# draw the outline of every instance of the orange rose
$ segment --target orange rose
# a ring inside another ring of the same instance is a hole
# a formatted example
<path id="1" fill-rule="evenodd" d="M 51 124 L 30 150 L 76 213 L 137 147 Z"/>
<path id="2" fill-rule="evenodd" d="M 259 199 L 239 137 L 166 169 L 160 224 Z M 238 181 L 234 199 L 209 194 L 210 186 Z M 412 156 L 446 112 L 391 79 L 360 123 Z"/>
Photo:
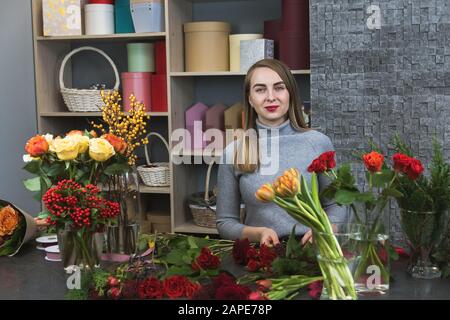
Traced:
<path id="1" fill-rule="evenodd" d="M 49 149 L 49 145 L 47 141 L 44 136 L 39 135 L 37 135 L 28 140 L 28 141 L 25 146 L 25 151 L 32 157 L 38 157 L 46 153 Z"/>
<path id="2" fill-rule="evenodd" d="M 384 162 L 384 156 L 377 152 L 373 151 L 369 153 L 364 155 L 363 156 L 363 160 L 367 170 L 373 173 L 381 171 L 382 166 Z"/>
<path id="3" fill-rule="evenodd" d="M 73 130 L 69 131 L 66 135 L 66 136 L 75 135 L 79 135 L 83 136 L 85 134 L 82 131 L 78 130 Z"/>
<path id="4" fill-rule="evenodd" d="M 17 212 L 12 207 L 8 205 L 0 210 L 0 236 L 11 235 L 14 231 L 18 225 L 19 221 L 19 216 Z"/>
<path id="5" fill-rule="evenodd" d="M 101 137 L 103 138 L 109 142 L 114 148 L 114 150 L 118 153 L 123 154 L 126 152 L 127 148 L 127 144 L 122 138 L 110 133 L 106 134 Z"/>

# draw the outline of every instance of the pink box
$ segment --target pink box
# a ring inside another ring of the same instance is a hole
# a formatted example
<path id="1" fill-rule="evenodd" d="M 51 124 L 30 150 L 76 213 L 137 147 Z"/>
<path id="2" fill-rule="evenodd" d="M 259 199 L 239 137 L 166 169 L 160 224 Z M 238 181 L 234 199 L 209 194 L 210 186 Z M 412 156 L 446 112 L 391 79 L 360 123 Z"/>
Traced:
<path id="1" fill-rule="evenodd" d="M 186 110 L 185 115 L 185 120 L 186 128 L 191 135 L 191 149 L 202 149 L 206 147 L 206 141 L 203 141 L 203 133 L 205 130 L 205 118 L 208 107 L 204 104 L 199 102 Z"/>
<path id="2" fill-rule="evenodd" d="M 129 98 L 132 93 L 136 97 L 136 101 L 144 103 L 145 107 L 145 111 L 151 111 L 151 72 L 122 72 L 121 75 L 123 94 L 122 96 L 123 100 L 124 110 L 129 111 L 131 107 Z"/>

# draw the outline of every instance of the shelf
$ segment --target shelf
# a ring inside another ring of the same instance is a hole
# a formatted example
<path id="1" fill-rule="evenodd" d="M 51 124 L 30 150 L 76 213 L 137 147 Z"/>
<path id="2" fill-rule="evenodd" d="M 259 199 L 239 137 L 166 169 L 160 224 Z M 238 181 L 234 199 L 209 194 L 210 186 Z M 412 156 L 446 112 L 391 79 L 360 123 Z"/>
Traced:
<path id="1" fill-rule="evenodd" d="M 221 72 L 170 72 L 170 76 L 173 77 L 191 77 L 210 76 L 245 76 L 247 72 L 239 72 L 223 71 Z M 308 75 L 312 72 L 308 69 L 309 70 L 292 70 L 293 75 Z"/>
<path id="2" fill-rule="evenodd" d="M 139 188 L 140 193 L 157 194 L 170 194 L 170 186 L 162 187 L 152 187 L 141 184 L 140 183 Z"/>
<path id="3" fill-rule="evenodd" d="M 44 117 L 101 117 L 103 113 L 99 112 L 40 112 L 39 116 Z M 147 115 L 152 116 L 158 117 L 158 116 L 162 117 L 166 117 L 168 116 L 168 112 L 146 112 Z"/>
<path id="4" fill-rule="evenodd" d="M 100 40 L 109 41 L 124 41 L 140 39 L 151 40 L 155 40 L 164 39 L 167 33 L 163 32 L 154 32 L 152 33 L 129 33 L 119 34 L 97 35 L 90 35 L 68 36 L 40 36 L 36 37 L 36 41 L 102 41 Z"/>
<path id="5" fill-rule="evenodd" d="M 218 230 L 216 228 L 212 228 L 202 227 L 197 225 L 192 221 L 190 221 L 185 223 L 174 228 L 174 232 L 183 233 L 188 233 L 209 234 L 218 234 Z"/>

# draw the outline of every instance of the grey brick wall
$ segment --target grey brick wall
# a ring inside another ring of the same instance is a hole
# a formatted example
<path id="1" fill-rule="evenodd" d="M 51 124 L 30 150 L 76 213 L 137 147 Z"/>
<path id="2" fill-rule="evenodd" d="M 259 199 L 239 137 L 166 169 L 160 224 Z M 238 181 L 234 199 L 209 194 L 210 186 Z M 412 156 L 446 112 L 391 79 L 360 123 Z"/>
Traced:
<path id="1" fill-rule="evenodd" d="M 312 126 L 317 126 L 332 139 L 337 151 L 339 162 L 350 160 L 353 152 L 367 147 L 367 140 L 372 139 L 383 148 L 390 157 L 393 152 L 388 143 L 396 131 L 410 144 L 414 153 L 429 167 L 432 149 L 431 139 L 434 132 L 442 143 L 450 138 L 449 108 L 450 104 L 450 0 L 310 0 L 311 56 L 311 100 L 314 113 Z M 366 23 L 370 15 L 366 11 L 370 5 L 378 5 L 381 13 L 381 29 L 369 29 Z M 392 228 L 396 238 L 402 238 L 397 209 L 393 206 Z M 449 146 L 445 146 L 445 157 L 450 158 Z"/>

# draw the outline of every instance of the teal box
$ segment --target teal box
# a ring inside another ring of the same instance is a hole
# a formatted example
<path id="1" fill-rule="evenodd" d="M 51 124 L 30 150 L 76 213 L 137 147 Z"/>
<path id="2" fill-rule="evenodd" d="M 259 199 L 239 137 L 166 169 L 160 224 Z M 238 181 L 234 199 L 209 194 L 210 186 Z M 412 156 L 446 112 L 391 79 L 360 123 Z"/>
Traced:
<path id="1" fill-rule="evenodd" d="M 134 33 L 135 31 L 131 14 L 130 4 L 130 0 L 115 0 L 115 33 Z"/>

